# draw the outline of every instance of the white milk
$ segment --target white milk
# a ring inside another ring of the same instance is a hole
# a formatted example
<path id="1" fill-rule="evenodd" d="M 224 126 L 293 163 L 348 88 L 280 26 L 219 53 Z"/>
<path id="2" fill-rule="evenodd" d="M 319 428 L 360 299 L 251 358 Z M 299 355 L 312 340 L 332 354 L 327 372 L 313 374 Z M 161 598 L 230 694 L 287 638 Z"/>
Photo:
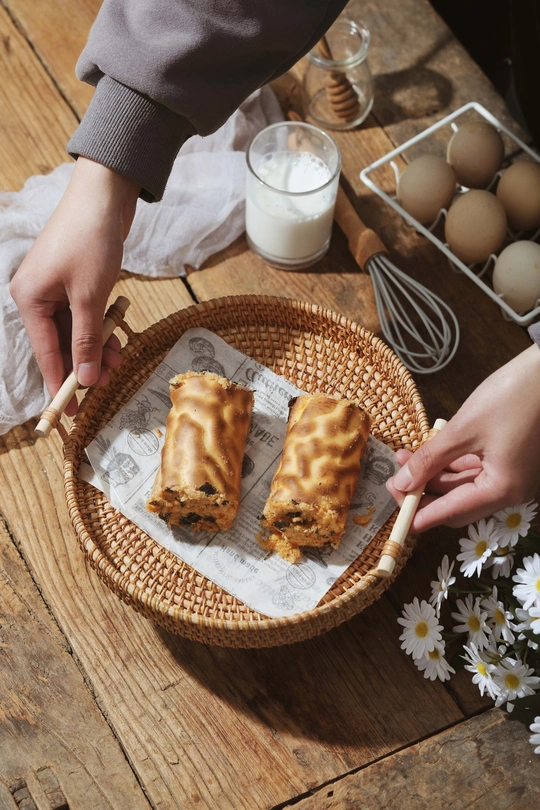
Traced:
<path id="1" fill-rule="evenodd" d="M 258 251 L 264 256 L 293 263 L 324 253 L 330 239 L 338 178 L 320 191 L 315 191 L 332 179 L 332 172 L 320 158 L 309 152 L 283 152 L 266 155 L 253 167 L 257 175 L 266 185 L 261 184 L 248 172 L 246 203 L 246 228 L 248 237 Z"/>

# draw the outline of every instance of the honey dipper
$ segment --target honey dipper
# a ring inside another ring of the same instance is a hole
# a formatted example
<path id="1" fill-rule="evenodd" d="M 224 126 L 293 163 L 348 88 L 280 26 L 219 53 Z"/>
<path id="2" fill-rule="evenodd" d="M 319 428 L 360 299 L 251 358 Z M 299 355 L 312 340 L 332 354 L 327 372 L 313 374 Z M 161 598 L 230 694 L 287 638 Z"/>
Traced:
<path id="1" fill-rule="evenodd" d="M 329 104 L 336 116 L 346 121 L 352 121 L 359 115 L 360 109 L 358 97 L 354 89 L 344 73 L 337 71 L 331 71 L 329 80 L 327 86 L 327 93 Z M 326 35 L 319 41 L 319 49 L 322 56 L 328 60 L 334 61 L 330 47 Z"/>

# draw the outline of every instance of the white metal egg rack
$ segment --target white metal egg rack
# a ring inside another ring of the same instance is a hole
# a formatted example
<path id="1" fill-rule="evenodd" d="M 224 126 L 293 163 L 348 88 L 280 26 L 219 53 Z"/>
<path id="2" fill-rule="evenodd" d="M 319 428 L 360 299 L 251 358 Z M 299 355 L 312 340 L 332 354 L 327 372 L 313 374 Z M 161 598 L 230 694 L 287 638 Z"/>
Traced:
<path id="1" fill-rule="evenodd" d="M 506 127 L 478 102 L 470 102 L 407 141 L 360 172 L 360 178 L 367 186 L 399 213 L 401 217 L 432 242 L 447 258 L 453 270 L 464 273 L 496 303 L 501 307 L 503 316 L 508 320 L 512 320 L 525 327 L 540 316 L 540 298 L 533 309 L 523 313 L 518 313 L 505 302 L 503 295 L 498 295 L 484 279 L 497 257 L 492 254 L 483 266 L 473 265 L 467 266 L 450 250 L 448 244 L 443 242 L 433 232 L 440 221 L 447 213 L 446 209 L 441 210 L 435 221 L 429 228 L 423 225 L 403 209 L 395 197 L 390 196 L 378 186 L 370 176 L 378 169 L 386 164 L 390 164 L 394 171 L 397 186 L 399 179 L 399 169 L 394 159 L 402 155 L 413 146 L 430 137 L 435 131 L 449 126 L 454 132 L 458 128 L 457 121 L 468 112 L 474 111 L 508 137 L 523 152 L 540 164 L 540 156 Z M 522 237 L 522 233 L 514 233 L 508 230 L 508 236 L 511 241 L 516 241 Z M 540 234 L 540 227 L 536 233 L 527 235 L 527 239 L 537 241 Z M 495 184 L 501 172 L 498 172 L 488 190 Z M 468 190 L 461 188 L 462 192 Z"/>

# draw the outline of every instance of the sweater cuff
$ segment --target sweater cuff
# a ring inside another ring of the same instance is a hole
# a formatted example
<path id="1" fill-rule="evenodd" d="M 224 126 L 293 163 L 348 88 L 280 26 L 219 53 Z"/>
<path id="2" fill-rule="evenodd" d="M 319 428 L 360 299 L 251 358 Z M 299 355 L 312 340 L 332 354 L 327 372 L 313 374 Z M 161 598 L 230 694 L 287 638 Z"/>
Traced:
<path id="1" fill-rule="evenodd" d="M 538 346 L 540 349 L 540 322 L 538 322 L 533 324 L 528 327 L 528 332 L 531 338 Z"/>
<path id="2" fill-rule="evenodd" d="M 99 81 L 85 116 L 66 147 L 72 157 L 84 156 L 110 168 L 141 186 L 141 198 L 151 203 L 161 199 L 175 159 L 181 146 L 195 131 L 188 120 L 142 94 L 104 75 Z"/>

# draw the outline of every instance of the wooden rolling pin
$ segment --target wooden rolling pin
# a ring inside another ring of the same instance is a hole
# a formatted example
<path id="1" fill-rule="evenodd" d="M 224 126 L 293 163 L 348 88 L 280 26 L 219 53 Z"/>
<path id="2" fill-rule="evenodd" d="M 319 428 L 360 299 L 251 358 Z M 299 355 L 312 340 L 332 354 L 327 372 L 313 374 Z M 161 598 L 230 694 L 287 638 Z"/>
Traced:
<path id="1" fill-rule="evenodd" d="M 44 411 L 34 433 L 43 438 L 47 438 L 58 422 L 72 398 L 80 386 L 73 370 L 66 379 L 48 407 Z M 102 344 L 104 345 L 111 335 L 116 327 L 121 323 L 130 304 L 129 300 L 123 296 L 119 296 L 114 303 L 110 306 L 105 314 L 103 325 Z"/>
<path id="2" fill-rule="evenodd" d="M 403 546 L 411 525 L 414 516 L 423 493 L 423 487 L 419 488 L 406 494 L 393 527 L 389 538 L 386 542 L 379 563 L 375 569 L 374 573 L 381 577 L 386 578 L 390 576 L 393 572 L 395 567 L 396 561 L 395 557 L 390 553 L 385 553 L 385 550 L 399 551 L 399 547 Z M 428 441 L 442 429 L 448 423 L 443 419 L 437 419 L 432 429 L 430 430 L 426 441 Z"/>

